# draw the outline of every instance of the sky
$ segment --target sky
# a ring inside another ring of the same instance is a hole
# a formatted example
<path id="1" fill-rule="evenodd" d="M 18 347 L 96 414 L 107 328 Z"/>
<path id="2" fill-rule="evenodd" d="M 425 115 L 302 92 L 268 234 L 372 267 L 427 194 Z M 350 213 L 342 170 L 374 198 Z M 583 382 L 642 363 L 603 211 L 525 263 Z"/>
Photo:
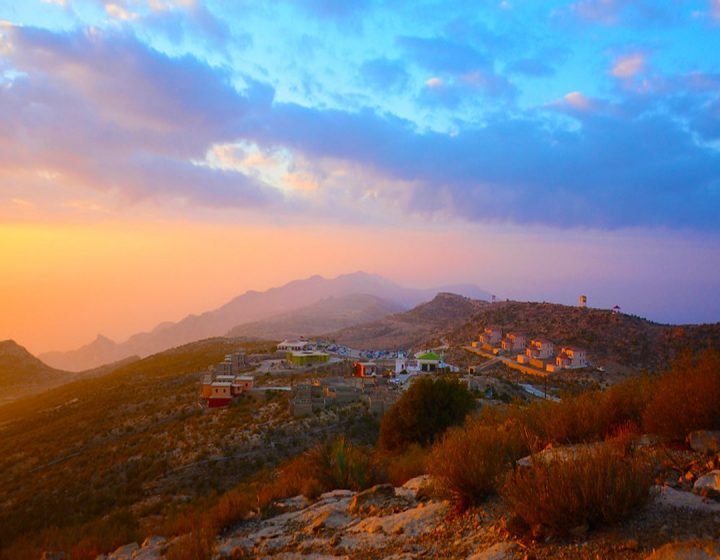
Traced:
<path id="1" fill-rule="evenodd" d="M 0 0 L 0 339 L 12 338 L 35 352 L 76 347 L 101 333 L 119 341 L 162 322 L 213 308 L 248 289 L 264 289 L 318 273 L 328 277 L 358 270 L 377 273 L 406 286 L 426 287 L 459 282 L 475 284 L 503 298 L 574 303 L 585 293 L 591 306 L 613 307 L 661 322 L 720 322 L 720 0 L 514 0 L 469 2 L 346 0 Z"/>

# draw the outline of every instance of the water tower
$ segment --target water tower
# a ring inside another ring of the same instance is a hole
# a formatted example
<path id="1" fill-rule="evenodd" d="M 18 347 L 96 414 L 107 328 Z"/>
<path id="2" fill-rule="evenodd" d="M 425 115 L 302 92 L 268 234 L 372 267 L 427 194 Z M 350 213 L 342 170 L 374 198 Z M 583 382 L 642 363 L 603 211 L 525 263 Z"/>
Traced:
<path id="1" fill-rule="evenodd" d="M 585 308 L 587 305 L 587 296 L 585 295 L 580 295 L 579 298 L 579 302 L 578 304 L 580 308 Z"/>

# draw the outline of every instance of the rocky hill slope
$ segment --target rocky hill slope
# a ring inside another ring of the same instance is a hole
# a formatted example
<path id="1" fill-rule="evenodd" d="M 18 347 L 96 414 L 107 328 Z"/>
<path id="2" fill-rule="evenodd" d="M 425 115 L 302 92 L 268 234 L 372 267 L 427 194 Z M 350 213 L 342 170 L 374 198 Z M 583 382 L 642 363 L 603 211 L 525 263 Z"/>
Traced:
<path id="1" fill-rule="evenodd" d="M 265 519 L 250 518 L 213 542 L 213 558 L 260 558 L 271 559 L 308 558 L 317 560 L 336 558 L 364 560 L 434 558 L 466 560 L 585 559 L 605 558 L 630 560 L 695 558 L 707 560 L 720 557 L 720 543 L 716 539 L 715 524 L 720 514 L 720 503 L 687 492 L 659 486 L 655 488 L 655 496 L 645 508 L 620 526 L 579 533 L 575 536 L 535 541 L 531 538 L 519 538 L 509 530 L 508 513 L 497 498 L 489 500 L 484 506 L 461 515 L 453 514 L 451 505 L 433 492 L 429 477 L 423 476 L 410 480 L 398 489 L 386 483 L 358 493 L 340 489 L 325 493 L 312 502 L 301 496 L 277 502 L 275 515 Z M 107 556 L 105 560 L 120 560 L 129 556 L 156 559 L 164 558 L 191 544 L 192 535 L 185 535 L 168 541 L 161 537 L 149 537 L 142 548 L 136 543 L 126 545 Z M 677 545 L 675 538 L 686 542 Z"/>
<path id="2" fill-rule="evenodd" d="M 700 350 L 713 346 L 720 347 L 720 323 L 701 325 L 664 325 L 655 323 L 639 317 L 601 309 L 583 308 L 547 303 L 521 302 L 510 301 L 497 303 L 481 307 L 468 322 L 447 331 L 444 336 L 452 345 L 463 346 L 476 339 L 484 327 L 492 325 L 500 326 L 505 330 L 520 330 L 531 336 L 545 337 L 558 344 L 576 345 L 587 349 L 591 360 L 599 364 L 616 363 L 636 371 L 644 370 L 656 371 L 666 369 L 669 362 L 685 349 Z"/>
<path id="3" fill-rule="evenodd" d="M 417 345 L 430 337 L 435 333 L 447 331 L 465 323 L 481 309 L 488 305 L 485 301 L 475 300 L 455 294 L 443 292 L 438 294 L 435 298 L 408 311 L 387 316 L 377 321 L 351 327 L 324 335 L 324 337 L 354 348 L 389 350 L 404 350 Z"/>
<path id="4" fill-rule="evenodd" d="M 50 367 L 31 354 L 23 347 L 11 340 L 0 341 L 0 404 L 14 399 L 20 396 L 52 387 L 66 382 L 74 378 L 73 374 Z"/>
<path id="5" fill-rule="evenodd" d="M 208 409 L 199 403 L 201 372 L 233 350 L 264 353 L 275 348 L 266 344 L 239 342 L 227 339 L 210 339 L 170 350 L 117 368 L 108 374 L 79 380 L 0 407 L 0 542 L 4 549 L 22 535 L 33 535 L 34 542 L 41 542 L 46 531 L 83 535 L 104 522 L 113 525 L 108 538 L 120 538 L 128 530 L 174 511 L 192 500 L 200 500 L 230 487 L 327 436 L 328 432 L 353 425 L 354 411 L 343 411 L 342 424 L 335 413 L 321 414 L 310 419 L 295 419 L 289 415 L 286 392 L 254 393 L 225 409 Z M 264 382 L 288 385 L 290 380 L 276 377 Z"/>
<path id="6" fill-rule="evenodd" d="M 279 340 L 305 336 L 313 336 L 381 319 L 390 314 L 403 311 L 405 307 L 370 294 L 352 294 L 346 296 L 326 298 L 310 306 L 297 310 L 281 314 L 265 320 L 237 326 L 227 333 L 227 337 L 259 338 L 269 340 Z"/>

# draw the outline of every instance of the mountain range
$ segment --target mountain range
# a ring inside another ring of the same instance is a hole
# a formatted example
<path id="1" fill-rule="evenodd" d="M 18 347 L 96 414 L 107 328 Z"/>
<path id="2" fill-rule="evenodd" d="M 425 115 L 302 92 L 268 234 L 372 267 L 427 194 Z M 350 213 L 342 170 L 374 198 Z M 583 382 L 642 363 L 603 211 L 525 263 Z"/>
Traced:
<path id="1" fill-rule="evenodd" d="M 93 342 L 74 350 L 41 354 L 39 358 L 53 367 L 71 371 L 81 371 L 133 356 L 143 357 L 194 341 L 230 333 L 247 338 L 282 337 L 283 331 L 274 328 L 281 324 L 289 326 L 284 331 L 288 336 L 300 334 L 314 335 L 326 330 L 331 331 L 376 319 L 399 310 L 408 309 L 431 299 L 439 292 L 452 292 L 476 299 L 488 299 L 491 294 L 471 285 L 457 285 L 426 289 L 406 288 L 380 276 L 363 272 L 356 272 L 329 279 L 316 275 L 261 292 L 249 291 L 235 298 L 218 308 L 198 315 L 190 315 L 177 322 L 163 322 L 151 331 L 135 334 L 123 342 L 117 343 L 100 334 Z M 319 307 L 289 317 L 288 314 L 315 305 Z M 355 299 L 343 299 L 354 295 Z M 254 324 L 255 332 L 248 324 Z"/>

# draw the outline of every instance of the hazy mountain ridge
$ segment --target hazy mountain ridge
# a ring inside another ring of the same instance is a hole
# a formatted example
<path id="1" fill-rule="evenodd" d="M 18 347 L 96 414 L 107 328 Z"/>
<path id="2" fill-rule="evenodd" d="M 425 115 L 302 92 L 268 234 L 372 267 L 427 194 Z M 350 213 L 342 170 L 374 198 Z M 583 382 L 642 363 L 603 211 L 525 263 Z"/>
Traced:
<path id="1" fill-rule="evenodd" d="M 418 345 L 438 331 L 445 331 L 466 322 L 488 303 L 484 301 L 469 298 L 456 294 L 441 292 L 430 301 L 417 306 L 408 311 L 387 316 L 379 320 L 329 333 L 323 336 L 342 344 L 357 348 L 385 350 L 404 350 Z"/>
<path id="2" fill-rule="evenodd" d="M 0 341 L 0 389 L 2 393 L 0 401 L 11 400 L 19 396 L 54 386 L 75 378 L 75 374 L 53 368 L 49 366 L 34 356 L 23 347 L 11 340 Z"/>
<path id="3" fill-rule="evenodd" d="M 267 320 L 244 324 L 233 328 L 227 333 L 227 337 L 251 337 L 263 339 L 283 339 L 302 336 L 312 336 L 380 319 L 384 316 L 406 310 L 403 306 L 369 294 L 352 294 L 345 296 L 327 298 L 309 306 L 275 316 Z"/>
<path id="4" fill-rule="evenodd" d="M 306 279 L 293 281 L 281 286 L 263 292 L 249 291 L 214 310 L 197 315 L 190 315 L 176 323 L 163 322 L 151 331 L 133 335 L 126 342 L 116 343 L 101 336 L 92 343 L 75 350 L 41 354 L 40 358 L 52 365 L 75 371 L 94 367 L 135 355 L 142 357 L 190 342 L 216 336 L 222 336 L 230 330 L 240 325 L 260 321 L 314 304 L 329 297 L 339 297 L 355 294 L 368 294 L 407 308 L 431 299 L 438 291 L 456 289 L 474 297 L 487 296 L 487 293 L 474 286 L 461 286 L 433 289 L 405 288 L 377 275 L 359 272 L 328 279 L 316 275 Z"/>

